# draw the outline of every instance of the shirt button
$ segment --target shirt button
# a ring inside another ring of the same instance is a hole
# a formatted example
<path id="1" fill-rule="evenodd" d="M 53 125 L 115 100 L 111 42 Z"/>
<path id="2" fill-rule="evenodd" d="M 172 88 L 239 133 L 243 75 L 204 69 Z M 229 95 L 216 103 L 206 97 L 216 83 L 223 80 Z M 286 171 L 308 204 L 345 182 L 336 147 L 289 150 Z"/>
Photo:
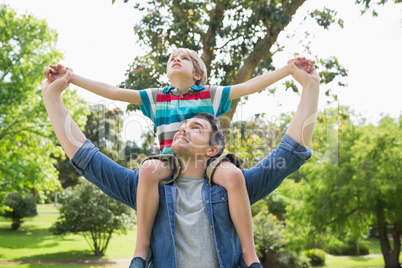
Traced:
<path id="1" fill-rule="evenodd" d="M 217 250 L 218 255 L 220 252 L 220 250 Z"/>
<path id="2" fill-rule="evenodd" d="M 185 96 L 181 95 L 181 99 L 185 98 L 183 97 Z"/>
<path id="3" fill-rule="evenodd" d="M 225 200 L 224 196 L 223 198 L 222 196 L 222 200 Z"/>
<path id="4" fill-rule="evenodd" d="M 207 200 L 206 203 L 209 203 L 209 200 Z"/>

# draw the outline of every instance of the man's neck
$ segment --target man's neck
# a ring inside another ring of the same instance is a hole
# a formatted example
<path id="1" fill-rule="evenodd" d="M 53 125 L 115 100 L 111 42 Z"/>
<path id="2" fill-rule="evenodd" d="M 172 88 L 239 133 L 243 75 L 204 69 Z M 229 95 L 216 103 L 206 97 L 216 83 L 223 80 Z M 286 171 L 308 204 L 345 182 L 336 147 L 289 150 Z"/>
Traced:
<path id="1" fill-rule="evenodd" d="M 198 161 L 193 161 L 193 159 L 180 159 L 181 168 L 180 175 L 180 176 L 196 178 L 204 178 L 206 170 L 207 160 L 203 160 L 199 159 Z"/>

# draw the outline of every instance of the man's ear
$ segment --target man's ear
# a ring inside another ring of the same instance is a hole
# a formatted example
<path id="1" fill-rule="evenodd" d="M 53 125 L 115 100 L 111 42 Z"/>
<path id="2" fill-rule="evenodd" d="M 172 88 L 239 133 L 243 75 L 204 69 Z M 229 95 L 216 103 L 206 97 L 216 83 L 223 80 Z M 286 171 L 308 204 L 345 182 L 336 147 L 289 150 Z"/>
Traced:
<path id="1" fill-rule="evenodd" d="M 219 147 L 217 146 L 212 145 L 208 146 L 208 148 L 206 154 L 209 157 L 213 157 L 219 153 Z"/>

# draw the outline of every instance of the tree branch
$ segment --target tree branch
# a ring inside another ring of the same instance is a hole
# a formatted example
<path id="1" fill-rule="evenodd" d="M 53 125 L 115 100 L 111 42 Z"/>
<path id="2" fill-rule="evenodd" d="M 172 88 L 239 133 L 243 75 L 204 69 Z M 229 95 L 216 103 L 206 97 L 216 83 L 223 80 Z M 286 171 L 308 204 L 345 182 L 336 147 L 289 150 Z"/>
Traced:
<path id="1" fill-rule="evenodd" d="M 205 35 L 202 39 L 203 49 L 202 58 L 206 66 L 207 70 L 209 70 L 211 65 L 211 63 L 214 58 L 214 52 L 209 48 L 214 47 L 216 40 L 216 35 L 222 23 L 224 16 L 224 9 L 221 1 L 217 1 L 214 12 L 210 15 L 210 21 L 208 30 Z"/>
<path id="2" fill-rule="evenodd" d="M 364 207 L 360 207 L 356 208 L 343 215 L 342 217 L 348 217 L 356 212 L 360 210 L 363 210 L 367 208 Z M 326 223 L 325 222 L 325 226 L 327 226 L 339 221 L 339 218 L 335 219 Z"/>
<path id="3" fill-rule="evenodd" d="M 269 51 L 277 39 L 279 34 L 287 25 L 276 23 L 273 25 L 266 22 L 267 32 L 266 36 L 258 41 L 253 50 L 245 60 L 244 65 L 240 69 L 234 80 L 234 84 L 242 83 L 250 79 L 261 60 L 269 55 L 271 57 Z M 229 111 L 225 114 L 225 118 L 230 120 L 221 120 L 221 125 L 223 129 L 229 129 L 231 121 L 236 111 L 240 99 L 232 100 L 231 106 Z M 290 17 L 294 15 L 297 10 L 306 0 L 294 0 L 286 7 L 285 14 Z"/>

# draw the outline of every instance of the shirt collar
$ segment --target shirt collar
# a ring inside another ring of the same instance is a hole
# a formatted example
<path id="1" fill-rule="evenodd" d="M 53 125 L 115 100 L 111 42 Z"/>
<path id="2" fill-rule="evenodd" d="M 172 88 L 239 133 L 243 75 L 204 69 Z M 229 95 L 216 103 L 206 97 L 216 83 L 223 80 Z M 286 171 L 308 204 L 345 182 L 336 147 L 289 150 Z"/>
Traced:
<path id="1" fill-rule="evenodd" d="M 196 91 L 198 91 L 206 88 L 204 87 L 206 86 L 200 85 L 194 85 L 189 89 L 192 89 Z M 170 86 L 164 88 L 163 91 L 165 93 L 167 93 L 176 88 L 171 85 L 168 85 Z M 188 91 L 187 89 L 186 92 Z"/>

